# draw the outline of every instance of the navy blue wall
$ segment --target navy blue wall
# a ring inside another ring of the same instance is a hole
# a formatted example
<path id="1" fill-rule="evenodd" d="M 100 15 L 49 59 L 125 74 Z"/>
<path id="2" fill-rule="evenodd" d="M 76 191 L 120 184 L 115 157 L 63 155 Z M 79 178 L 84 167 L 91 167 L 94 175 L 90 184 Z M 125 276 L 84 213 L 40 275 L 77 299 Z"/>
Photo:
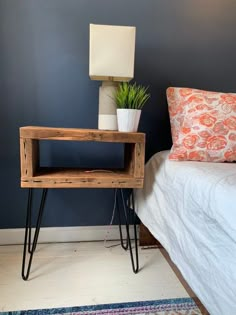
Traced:
<path id="1" fill-rule="evenodd" d="M 171 147 L 171 142 L 165 92 L 168 86 L 185 86 L 220 91 L 236 92 L 236 0 L 230 0 L 91 0 L 0 0 L 0 172 L 1 176 L 0 228 L 12 228 L 24 226 L 27 191 L 20 188 L 19 151 L 19 126 L 36 125 L 86 128 L 97 128 L 98 101 L 98 87 L 100 83 L 89 79 L 88 72 L 89 37 L 89 23 L 121 25 L 132 25 L 137 26 L 135 72 L 135 80 L 150 87 L 152 98 L 143 110 L 139 129 L 147 133 L 147 160 L 154 152 Z M 62 190 L 50 190 L 44 221 L 44 226 L 101 225 L 109 224 L 113 205 L 112 192 L 108 190 Z M 52 144 L 44 143 L 42 157 L 47 164 L 90 165 L 119 165 L 121 157 L 120 147 L 100 144 L 80 144 L 70 143 Z"/>

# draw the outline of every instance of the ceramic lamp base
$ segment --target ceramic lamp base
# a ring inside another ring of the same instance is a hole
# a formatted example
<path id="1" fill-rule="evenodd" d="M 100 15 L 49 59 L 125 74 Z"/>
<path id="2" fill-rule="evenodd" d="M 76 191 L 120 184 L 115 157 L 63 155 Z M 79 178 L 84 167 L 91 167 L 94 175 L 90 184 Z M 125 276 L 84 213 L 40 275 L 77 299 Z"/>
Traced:
<path id="1" fill-rule="evenodd" d="M 118 129 L 117 122 L 117 118 L 116 105 L 114 99 L 114 95 L 117 88 L 118 84 L 117 82 L 108 81 L 104 81 L 100 87 L 99 90 L 99 106 L 98 125 L 98 129 L 105 130 L 116 130 Z"/>
<path id="2" fill-rule="evenodd" d="M 117 115 L 105 115 L 99 114 L 98 117 L 98 129 L 103 130 L 117 130 Z"/>

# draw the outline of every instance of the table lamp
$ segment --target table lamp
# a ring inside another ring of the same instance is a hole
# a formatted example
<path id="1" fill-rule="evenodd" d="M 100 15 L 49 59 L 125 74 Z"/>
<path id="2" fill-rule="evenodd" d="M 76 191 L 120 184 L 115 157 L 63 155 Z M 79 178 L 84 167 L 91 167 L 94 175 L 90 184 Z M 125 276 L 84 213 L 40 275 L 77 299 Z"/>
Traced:
<path id="1" fill-rule="evenodd" d="M 89 66 L 89 75 L 92 80 L 98 80 L 103 82 L 99 89 L 99 104 L 98 125 L 98 129 L 105 130 L 117 130 L 117 126 L 116 105 L 114 99 L 114 94 L 119 82 L 124 81 L 129 81 L 133 78 L 134 74 L 135 37 L 136 27 L 126 26 L 100 25 L 94 24 L 90 24 L 90 43 Z"/>

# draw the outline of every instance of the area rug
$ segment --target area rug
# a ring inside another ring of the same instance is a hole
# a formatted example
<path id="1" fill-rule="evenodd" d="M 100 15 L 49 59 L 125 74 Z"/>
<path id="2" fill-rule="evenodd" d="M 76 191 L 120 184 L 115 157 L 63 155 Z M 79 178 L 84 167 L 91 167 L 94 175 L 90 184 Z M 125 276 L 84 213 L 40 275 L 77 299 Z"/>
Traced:
<path id="1" fill-rule="evenodd" d="M 108 304 L 88 306 L 71 307 L 61 308 L 46 309 L 30 310 L 22 311 L 4 312 L 0 312 L 0 315 L 47 315 L 51 314 L 58 315 L 120 315 L 118 314 L 125 315 L 187 315 L 201 315 L 200 311 L 194 302 L 191 298 L 180 298 L 176 299 L 170 299 L 150 301 Z"/>

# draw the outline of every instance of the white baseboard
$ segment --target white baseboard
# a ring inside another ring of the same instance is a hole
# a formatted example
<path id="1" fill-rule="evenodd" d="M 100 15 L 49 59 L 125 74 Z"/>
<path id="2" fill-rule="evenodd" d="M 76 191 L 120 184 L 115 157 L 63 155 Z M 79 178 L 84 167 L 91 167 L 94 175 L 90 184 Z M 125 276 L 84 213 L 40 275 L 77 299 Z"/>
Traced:
<path id="1" fill-rule="evenodd" d="M 87 241 L 103 241 L 104 239 L 109 240 L 118 240 L 120 237 L 119 231 L 119 227 L 114 225 L 108 226 L 87 226 L 65 227 L 53 227 L 41 228 L 38 241 L 40 243 L 74 242 Z M 23 244 L 24 238 L 25 229 L 21 228 L 19 229 L 0 229 L 0 245 L 4 245 Z M 130 237 L 133 238 L 134 234 L 133 226 L 130 226 Z M 122 230 L 124 238 L 126 235 L 125 226 L 122 226 Z M 32 235 L 34 235 L 34 229 L 32 229 Z"/>

